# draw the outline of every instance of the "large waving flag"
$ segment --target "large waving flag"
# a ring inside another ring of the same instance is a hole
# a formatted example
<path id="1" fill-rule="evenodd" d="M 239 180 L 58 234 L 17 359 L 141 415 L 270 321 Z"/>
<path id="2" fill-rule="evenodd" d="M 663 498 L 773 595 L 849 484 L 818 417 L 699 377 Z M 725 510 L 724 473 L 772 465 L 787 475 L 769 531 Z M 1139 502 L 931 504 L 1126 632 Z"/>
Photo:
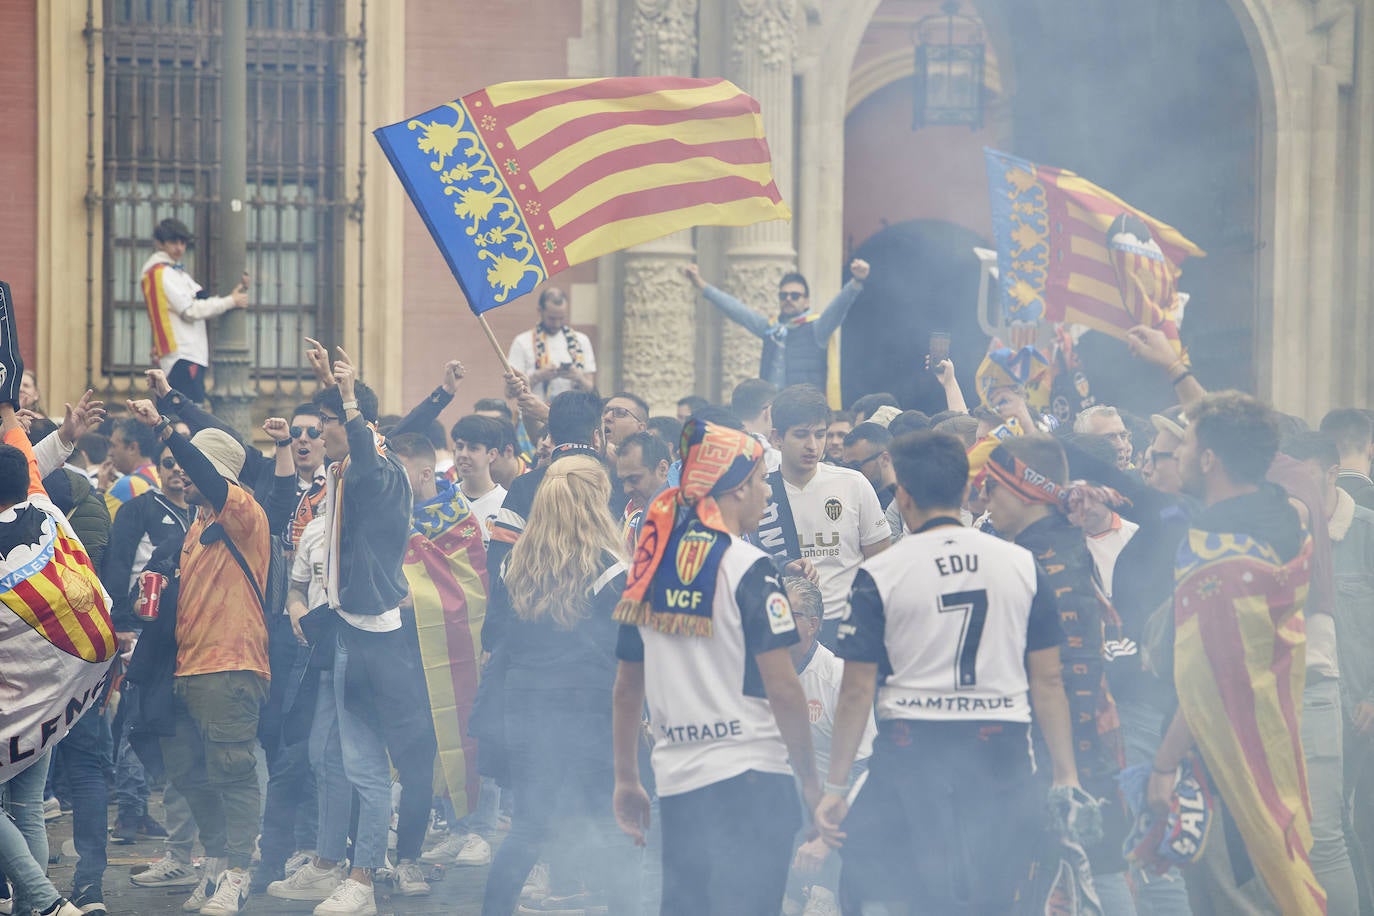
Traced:
<path id="1" fill-rule="evenodd" d="M 17 428 L 7 432 L 3 440 L 28 456 L 30 478 L 29 499 L 0 515 L 0 673 L 0 783 L 22 772 L 62 738 L 77 720 L 100 702 L 106 677 L 117 647 L 109 610 L 111 603 L 81 542 L 61 512 L 49 500 L 38 477 L 36 462 L 24 432 Z"/>
<path id="2" fill-rule="evenodd" d="M 1176 288 L 1184 260 L 1206 254 L 1171 226 L 1153 218 L 1072 172 L 1036 164 L 995 150 L 985 149 L 1004 316 L 1011 322 L 1047 321 L 1080 324 L 1122 339 L 1130 328 L 1139 324 L 1160 328 L 1175 341 L 1183 307 Z"/>
<path id="3" fill-rule="evenodd" d="M 1246 851 L 1283 914 L 1314 916 L 1326 912 L 1324 892 L 1311 867 L 1312 817 L 1300 731 L 1305 675 L 1305 631 L 1303 610 L 1308 588 L 1312 546 L 1310 538 L 1296 557 L 1284 565 L 1271 548 L 1245 536 L 1192 530 L 1179 549 L 1176 568 L 1174 674 L 1179 704 L 1213 782 L 1242 835 Z"/>
<path id="4" fill-rule="evenodd" d="M 476 802 L 479 784 L 475 744 L 466 732 L 479 678 L 480 635 L 487 602 L 486 556 L 478 520 L 455 484 L 443 481 L 438 497 L 416 510 L 403 567 L 413 597 L 422 662 L 426 678 L 444 781 L 458 816 L 464 816 Z"/>
<path id="5" fill-rule="evenodd" d="M 696 225 L 744 225 L 791 216 L 771 176 L 770 157 L 756 101 L 727 80 L 666 77 L 536 81 L 497 84 L 374 132 L 476 314 L 533 291 L 544 279 L 576 264 Z"/>

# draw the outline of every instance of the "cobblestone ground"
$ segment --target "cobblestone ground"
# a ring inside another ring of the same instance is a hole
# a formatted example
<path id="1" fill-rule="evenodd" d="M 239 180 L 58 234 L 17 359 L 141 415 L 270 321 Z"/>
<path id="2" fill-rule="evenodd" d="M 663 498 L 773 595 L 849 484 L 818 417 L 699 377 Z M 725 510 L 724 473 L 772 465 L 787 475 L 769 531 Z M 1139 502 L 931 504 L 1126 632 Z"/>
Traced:
<path id="1" fill-rule="evenodd" d="M 107 848 L 109 864 L 103 883 L 106 904 L 112 916 L 143 916 L 147 914 L 182 914 L 181 904 L 190 895 L 190 889 L 147 889 L 133 886 L 129 875 L 161 857 L 162 849 L 158 841 L 145 841 L 122 846 L 111 841 Z M 479 914 L 487 867 L 427 869 L 432 889 L 430 896 L 414 898 L 391 897 L 389 888 L 379 885 L 377 899 L 379 916 L 398 915 Z M 60 860 L 50 865 L 48 873 L 60 893 L 70 893 L 76 857 L 71 841 L 71 816 L 67 814 L 48 823 L 49 839 L 53 857 L 62 852 Z M 249 899 L 247 914 L 309 914 L 314 905 L 277 900 L 263 895 Z M 149 805 L 160 822 L 163 818 L 158 793 L 154 793 Z M 110 824 L 114 823 L 115 809 L 110 809 Z"/>

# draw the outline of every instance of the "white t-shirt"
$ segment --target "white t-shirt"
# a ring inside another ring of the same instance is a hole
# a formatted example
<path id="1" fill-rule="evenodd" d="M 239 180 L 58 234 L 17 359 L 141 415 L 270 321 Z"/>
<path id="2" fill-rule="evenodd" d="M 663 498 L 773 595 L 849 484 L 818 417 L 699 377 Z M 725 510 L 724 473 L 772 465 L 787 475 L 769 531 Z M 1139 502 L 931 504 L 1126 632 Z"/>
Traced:
<path id="1" fill-rule="evenodd" d="M 818 574 L 826 621 L 843 616 L 855 572 L 864 559 L 862 548 L 891 541 L 892 532 L 872 485 L 860 472 L 823 463 L 803 489 L 783 481 L 803 557 L 811 558 Z"/>
<path id="2" fill-rule="evenodd" d="M 812 736 L 819 772 L 824 779 L 828 772 L 836 706 L 840 694 L 844 663 L 822 644 L 815 642 L 811 659 L 799 674 L 799 679 L 808 702 Z M 867 759 L 871 755 L 873 741 L 876 736 L 876 723 L 871 712 L 856 755 L 856 762 Z"/>
<path id="3" fill-rule="evenodd" d="M 507 493 L 506 489 L 498 484 L 493 487 L 489 492 L 477 498 L 468 497 L 468 502 L 474 515 L 480 522 L 482 539 L 485 547 L 490 541 L 492 523 L 500 510 Z"/>
<path id="4" fill-rule="evenodd" d="M 878 719 L 1031 722 L 1025 653 L 1058 645 L 1064 640 L 1054 593 L 1028 550 L 979 531 L 951 525 L 908 534 L 888 551 L 865 562 L 855 578 L 848 616 L 839 628 L 835 653 L 841 659 L 880 664 L 882 675 L 876 701 Z"/>
<path id="5" fill-rule="evenodd" d="M 313 609 L 327 603 L 326 584 L 326 566 L 325 557 L 328 533 L 328 524 L 325 516 L 318 516 L 306 524 L 299 539 L 291 571 L 291 582 L 307 586 L 307 600 L 309 608 Z"/>
<path id="6" fill-rule="evenodd" d="M 508 357 L 511 366 L 528 377 L 537 369 L 534 334 L 532 329 L 516 336 L 512 343 Z M 547 360 L 546 367 L 557 367 L 573 361 L 564 333 L 545 334 Z M 533 385 L 533 393 L 547 403 L 559 394 L 572 389 L 572 381 L 562 378 L 554 378 L 541 385 Z M 582 352 L 584 372 L 591 373 L 596 371 L 595 359 L 590 339 L 583 333 L 573 330 L 572 334 Z"/>
<path id="7" fill-rule="evenodd" d="M 713 636 L 669 635 L 649 627 L 622 626 L 617 648 L 618 659 L 644 663 L 647 704 L 655 742 L 651 758 L 659 796 L 667 797 L 689 792 L 751 771 L 791 775 L 787 751 L 768 702 L 754 656 L 797 643 L 798 637 L 786 595 L 768 557 L 759 549 L 733 536 L 720 562 L 712 610 Z"/>
<path id="8" fill-rule="evenodd" d="M 1118 514 L 1115 518 L 1113 526 L 1099 535 L 1087 535 L 1085 540 L 1099 575 L 1105 596 L 1110 599 L 1113 593 L 1113 576 L 1115 564 L 1121 552 L 1140 527 L 1135 523 L 1122 518 Z"/>

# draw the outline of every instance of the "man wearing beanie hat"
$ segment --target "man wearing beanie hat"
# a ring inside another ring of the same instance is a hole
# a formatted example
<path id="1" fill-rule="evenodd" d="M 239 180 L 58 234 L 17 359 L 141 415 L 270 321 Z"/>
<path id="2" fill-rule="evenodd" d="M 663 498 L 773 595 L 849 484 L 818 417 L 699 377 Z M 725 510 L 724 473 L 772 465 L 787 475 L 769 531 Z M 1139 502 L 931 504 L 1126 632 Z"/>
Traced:
<path id="1" fill-rule="evenodd" d="M 259 597 L 266 589 L 270 556 L 270 532 L 265 512 L 237 480 L 246 456 L 242 445 L 222 429 L 203 429 L 188 441 L 146 400 L 128 402 L 134 418 L 158 431 L 187 476 L 186 497 L 198 513 L 186 536 L 181 561 L 176 631 L 177 654 L 175 692 L 178 699 L 175 735 L 161 741 L 169 779 L 188 800 L 206 850 L 205 877 L 188 904 L 200 901 L 199 912 L 213 916 L 238 913 L 248 897 L 250 859 L 258 826 L 260 799 L 255 753 L 259 709 L 269 693 L 268 629 Z"/>
<path id="2" fill-rule="evenodd" d="M 779 912 L 795 833 L 800 824 L 793 773 L 809 806 L 817 804 L 820 792 L 811 739 L 807 701 L 786 648 L 799 641 L 790 605 L 767 554 L 740 539 L 762 518 L 768 496 L 762 446 L 748 434 L 692 419 L 683 430 L 682 486 L 662 491 L 648 509 L 623 600 L 614 615 L 623 624 L 617 648 L 619 667 L 614 693 L 615 816 L 622 829 L 643 845 L 651 802 L 639 779 L 637 756 L 643 705 L 647 696 L 654 741 L 652 764 L 660 801 L 663 854 L 663 914 Z"/>

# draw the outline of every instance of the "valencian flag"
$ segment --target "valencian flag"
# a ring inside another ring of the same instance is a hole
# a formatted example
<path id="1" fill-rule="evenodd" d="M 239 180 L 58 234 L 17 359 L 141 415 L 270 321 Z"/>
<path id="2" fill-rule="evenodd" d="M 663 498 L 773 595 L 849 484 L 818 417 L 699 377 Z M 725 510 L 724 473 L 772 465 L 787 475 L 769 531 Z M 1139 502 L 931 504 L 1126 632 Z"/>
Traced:
<path id="1" fill-rule="evenodd" d="M 1180 547 L 1176 562 L 1174 677 L 1179 703 L 1212 781 L 1243 838 L 1245 850 L 1283 914 L 1324 914 L 1326 897 L 1311 867 L 1312 818 L 1300 729 L 1306 671 L 1304 611 L 1313 545 L 1309 539 L 1296 557 L 1284 564 L 1271 548 L 1245 535 L 1207 532 L 1194 528 Z"/>
<path id="2" fill-rule="evenodd" d="M 1183 304 L 1176 289 L 1182 263 L 1189 257 L 1203 257 L 1205 253 L 1171 226 L 1153 218 L 1070 171 L 1035 164 L 995 150 L 985 149 L 1003 312 L 1008 322 L 1059 322 L 1079 324 L 1124 340 L 1128 328 L 1142 324 L 1162 330 L 1177 344 Z"/>
<path id="3" fill-rule="evenodd" d="M 438 496 L 415 511 L 403 567 L 413 598 L 421 653 L 444 780 L 457 815 L 464 816 L 476 802 L 479 783 L 475 744 L 467 734 L 468 720 L 476 694 L 479 675 L 480 636 L 487 602 L 486 555 L 478 520 L 455 484 L 442 480 Z"/>
<path id="4" fill-rule="evenodd" d="M 21 428 L 5 434 L 5 442 L 25 452 L 29 459 L 30 483 L 28 499 L 0 516 L 0 685 L 0 781 L 8 780 L 42 757 L 103 695 L 103 682 L 115 654 L 116 640 L 109 613 L 110 601 L 81 542 L 42 487 L 33 453 Z"/>
<path id="5" fill-rule="evenodd" d="M 791 216 L 771 176 L 770 157 L 756 101 L 727 80 L 666 77 L 500 83 L 374 132 L 476 314 L 533 291 L 545 279 L 573 265 L 699 224 L 739 226 Z"/>

